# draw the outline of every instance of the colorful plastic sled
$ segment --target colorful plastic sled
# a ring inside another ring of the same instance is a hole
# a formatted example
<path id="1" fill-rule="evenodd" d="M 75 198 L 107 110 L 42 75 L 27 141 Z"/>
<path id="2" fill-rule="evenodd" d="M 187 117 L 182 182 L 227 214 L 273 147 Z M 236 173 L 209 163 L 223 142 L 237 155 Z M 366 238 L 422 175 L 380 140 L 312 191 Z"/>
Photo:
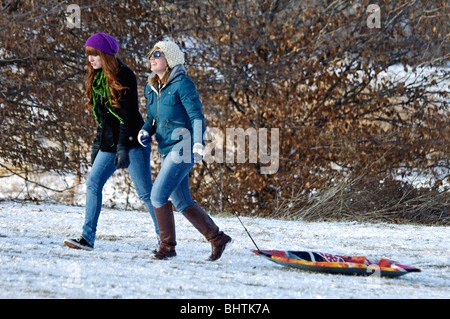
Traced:
<path id="1" fill-rule="evenodd" d="M 311 271 L 332 273 L 336 274 L 359 275 L 370 276 L 368 275 L 391 277 L 398 277 L 411 272 L 420 272 L 420 269 L 400 264 L 398 262 L 383 258 L 370 258 L 363 256 L 341 256 L 317 252 L 303 251 L 289 251 L 267 250 L 253 250 L 253 252 L 274 262 L 286 266 L 293 267 Z"/>

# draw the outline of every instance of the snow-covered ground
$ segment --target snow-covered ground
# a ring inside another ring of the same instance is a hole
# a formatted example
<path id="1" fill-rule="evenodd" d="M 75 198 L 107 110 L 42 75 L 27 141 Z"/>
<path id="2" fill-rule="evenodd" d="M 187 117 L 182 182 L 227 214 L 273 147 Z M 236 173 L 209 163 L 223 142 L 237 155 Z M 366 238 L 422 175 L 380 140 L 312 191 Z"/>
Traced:
<path id="1" fill-rule="evenodd" d="M 0 203 L 0 298 L 100 298 L 231 299 L 362 298 L 366 299 L 389 298 L 450 298 L 450 231 L 448 227 L 433 227 L 405 225 L 345 223 L 308 223 L 300 221 L 284 221 L 256 218 L 241 218 L 260 249 L 301 250 L 311 250 L 344 255 L 366 255 L 390 258 L 404 264 L 422 268 L 422 273 L 412 273 L 396 279 L 337 275 L 307 272 L 278 265 L 253 254 L 254 246 L 235 216 L 225 217 L 213 216 L 219 226 L 234 238 L 234 243 L 217 262 L 204 261 L 210 251 L 210 246 L 202 237 L 180 214 L 176 212 L 177 242 L 177 257 L 167 261 L 155 261 L 149 258 L 156 242 L 150 217 L 145 212 L 104 209 L 100 218 L 95 250 L 91 252 L 70 249 L 62 244 L 65 237 L 79 236 L 84 217 L 84 208 L 80 207 L 46 204 L 20 203 L 5 201 Z"/>

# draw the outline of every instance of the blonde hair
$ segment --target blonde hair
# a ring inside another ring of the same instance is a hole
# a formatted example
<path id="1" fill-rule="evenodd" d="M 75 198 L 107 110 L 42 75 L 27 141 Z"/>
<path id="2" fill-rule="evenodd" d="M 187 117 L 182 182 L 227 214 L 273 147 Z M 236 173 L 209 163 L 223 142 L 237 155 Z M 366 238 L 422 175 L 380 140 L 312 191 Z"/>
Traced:
<path id="1" fill-rule="evenodd" d="M 155 85 L 159 84 L 160 81 L 163 85 L 167 83 L 169 76 L 170 70 L 167 60 L 166 61 L 166 70 L 161 80 L 157 74 L 156 74 L 149 80 L 149 84 L 151 85 Z M 150 52 L 147 56 L 148 60 L 148 66 L 150 69 L 150 57 L 152 54 L 153 53 L 158 50 L 162 51 L 159 47 L 155 46 Z"/>

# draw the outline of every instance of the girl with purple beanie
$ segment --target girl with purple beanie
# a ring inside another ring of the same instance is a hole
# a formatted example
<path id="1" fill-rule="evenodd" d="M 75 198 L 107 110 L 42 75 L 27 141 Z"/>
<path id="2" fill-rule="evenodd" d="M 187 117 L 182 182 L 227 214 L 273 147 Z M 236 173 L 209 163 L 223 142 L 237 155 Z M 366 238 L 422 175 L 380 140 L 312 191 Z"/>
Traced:
<path id="1" fill-rule="evenodd" d="M 119 46 L 115 38 L 105 33 L 96 33 L 87 40 L 85 46 L 87 57 L 88 74 L 86 82 L 86 94 L 89 101 L 84 105 L 92 111 L 98 125 L 95 139 L 93 143 L 91 157 L 92 167 L 86 182 L 86 214 L 81 237 L 74 239 L 67 239 L 63 242 L 70 248 L 78 249 L 93 250 L 98 221 L 102 204 L 102 194 L 103 186 L 116 169 L 122 169 L 127 168 L 139 197 L 145 204 L 153 221 L 157 239 L 159 244 L 159 231 L 153 207 L 150 198 L 152 186 L 150 163 L 150 148 L 141 146 L 138 141 L 137 136 L 144 122 L 138 108 L 137 80 L 134 72 L 119 60 L 116 56 Z"/>

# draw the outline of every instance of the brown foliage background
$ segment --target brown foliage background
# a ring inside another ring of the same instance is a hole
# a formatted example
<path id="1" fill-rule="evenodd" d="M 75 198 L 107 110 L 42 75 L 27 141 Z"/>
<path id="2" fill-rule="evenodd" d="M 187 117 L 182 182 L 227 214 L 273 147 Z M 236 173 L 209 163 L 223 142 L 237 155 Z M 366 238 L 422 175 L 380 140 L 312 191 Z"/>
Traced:
<path id="1" fill-rule="evenodd" d="M 409 221 L 449 224 L 449 143 L 449 4 L 445 1 L 424 1 L 418 0 L 378 1 L 381 28 L 369 28 L 369 1 L 252 1 L 248 0 L 216 1 L 74 1 L 81 9 L 81 28 L 67 28 L 68 1 L 44 1 L 3 1 L 0 10 L 0 128 L 0 162 L 6 175 L 13 173 L 27 179 L 28 173 L 46 171 L 78 174 L 80 181 L 88 168 L 88 156 L 95 129 L 93 117 L 83 108 L 84 42 L 94 32 L 107 32 L 116 37 L 121 47 L 119 57 L 137 73 L 141 97 L 148 73 L 145 56 L 156 41 L 167 38 L 176 40 L 186 53 L 188 73 L 194 80 L 201 95 L 208 126 L 225 133 L 227 128 L 280 128 L 279 169 L 275 174 L 261 174 L 262 163 L 212 163 L 211 169 L 240 214 L 287 218 Z M 228 208 L 203 166 L 197 164 L 192 173 L 192 196 L 215 213 Z M 419 189 L 393 178 L 400 174 L 428 174 L 434 184 Z M 415 76 L 390 78 L 384 75 L 394 65 Z"/>

